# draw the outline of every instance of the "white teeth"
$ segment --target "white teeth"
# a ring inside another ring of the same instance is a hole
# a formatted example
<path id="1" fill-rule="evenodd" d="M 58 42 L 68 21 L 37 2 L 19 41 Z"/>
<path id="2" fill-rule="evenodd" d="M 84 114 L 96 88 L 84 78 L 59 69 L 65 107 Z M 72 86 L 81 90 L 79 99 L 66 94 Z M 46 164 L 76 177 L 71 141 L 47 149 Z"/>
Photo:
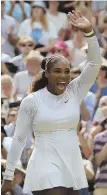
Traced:
<path id="1" fill-rule="evenodd" d="M 65 82 L 64 82 L 60 82 L 58 83 L 65 84 Z"/>

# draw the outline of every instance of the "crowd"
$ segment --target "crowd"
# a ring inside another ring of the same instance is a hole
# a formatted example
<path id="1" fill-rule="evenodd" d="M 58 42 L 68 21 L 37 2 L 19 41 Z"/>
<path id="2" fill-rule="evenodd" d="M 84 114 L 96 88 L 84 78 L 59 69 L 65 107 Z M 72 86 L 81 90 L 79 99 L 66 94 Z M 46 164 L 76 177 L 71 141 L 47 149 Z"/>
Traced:
<path id="1" fill-rule="evenodd" d="M 30 93 L 31 84 L 34 79 L 42 70 L 40 65 L 45 56 L 50 56 L 55 53 L 64 55 L 68 59 L 71 66 L 71 80 L 72 80 L 79 76 L 84 69 L 87 62 L 87 51 L 88 47 L 86 39 L 83 32 L 72 27 L 69 23 L 67 15 L 68 12 L 74 10 L 80 10 L 83 15 L 91 21 L 98 40 L 102 57 L 102 63 L 100 71 L 96 79 L 81 105 L 81 112 L 80 121 L 78 125 L 77 134 L 86 174 L 89 185 L 89 188 L 80 190 L 80 195 L 107 195 L 107 1 L 41 1 L 19 1 L 9 0 L 7 1 L 1 1 L 1 157 L 2 179 L 5 168 L 7 155 L 11 146 L 16 124 L 18 111 L 22 99 Z M 26 168 L 31 154 L 33 150 L 34 135 L 30 133 L 27 138 L 26 144 L 23 150 L 20 160 L 17 165 L 14 177 L 13 186 L 14 195 L 24 195 L 23 190 L 24 179 L 26 172 Z"/>

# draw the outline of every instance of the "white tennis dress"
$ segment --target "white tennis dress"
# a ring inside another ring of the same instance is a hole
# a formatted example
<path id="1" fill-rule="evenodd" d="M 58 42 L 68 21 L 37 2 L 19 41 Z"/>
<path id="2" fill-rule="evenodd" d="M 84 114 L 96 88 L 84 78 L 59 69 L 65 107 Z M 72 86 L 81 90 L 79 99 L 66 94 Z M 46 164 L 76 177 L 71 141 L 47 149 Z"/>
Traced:
<path id="1" fill-rule="evenodd" d="M 84 98 L 97 76 L 101 65 L 101 59 L 100 52 L 97 40 L 95 36 L 94 37 L 88 38 L 89 50 L 88 62 L 86 68 L 79 77 L 71 82 L 68 86 L 66 90 L 63 94 L 57 96 L 52 94 L 45 88 L 31 94 L 26 97 L 22 102 L 19 111 L 15 134 L 13 141 L 12 146 L 7 159 L 7 165 L 4 178 L 12 181 L 16 162 L 20 157 L 28 132 L 33 130 L 35 135 L 35 147 L 32 154 L 28 164 L 25 181 L 24 188 L 24 192 L 28 192 L 41 190 L 48 189 L 59 186 L 70 188 L 71 187 L 75 190 L 87 187 L 87 181 L 84 169 L 83 161 L 81 155 L 78 143 L 78 139 L 76 133 L 77 124 L 78 124 L 80 116 L 80 105 Z"/>

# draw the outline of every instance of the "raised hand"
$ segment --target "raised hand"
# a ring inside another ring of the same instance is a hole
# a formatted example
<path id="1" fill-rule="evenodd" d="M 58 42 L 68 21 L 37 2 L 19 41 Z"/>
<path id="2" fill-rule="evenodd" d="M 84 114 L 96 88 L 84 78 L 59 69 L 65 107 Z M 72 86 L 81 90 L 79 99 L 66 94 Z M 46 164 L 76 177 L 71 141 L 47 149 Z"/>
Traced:
<path id="1" fill-rule="evenodd" d="M 70 12 L 68 13 L 69 23 L 74 27 L 77 29 L 78 29 L 84 32 L 84 33 L 88 33 L 92 31 L 92 25 L 87 18 L 86 18 L 82 15 L 80 11 L 75 12 L 77 11 L 72 11 L 72 13 Z"/>

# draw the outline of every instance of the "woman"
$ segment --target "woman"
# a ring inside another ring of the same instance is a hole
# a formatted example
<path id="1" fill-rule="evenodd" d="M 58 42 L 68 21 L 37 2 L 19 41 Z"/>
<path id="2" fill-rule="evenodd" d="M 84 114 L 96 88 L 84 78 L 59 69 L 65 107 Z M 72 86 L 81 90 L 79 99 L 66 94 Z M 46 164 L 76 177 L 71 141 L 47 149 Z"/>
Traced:
<path id="1" fill-rule="evenodd" d="M 32 6 L 32 17 L 29 19 L 24 20 L 21 24 L 19 31 L 19 37 L 27 35 L 32 37 L 35 42 L 36 46 L 36 48 L 43 46 L 45 46 L 49 45 L 50 40 L 55 38 L 56 40 L 57 36 L 56 29 L 53 23 L 52 22 L 47 20 L 46 12 L 46 8 L 44 2 L 40 1 L 35 1 L 31 4 Z"/>
<path id="2" fill-rule="evenodd" d="M 2 187 L 3 192 L 12 191 L 12 179 L 13 179 L 15 163 L 20 156 L 25 143 L 25 139 L 29 131 L 33 129 L 36 139 L 36 146 L 34 149 L 29 162 L 27 170 L 24 188 L 24 192 L 28 192 L 32 191 L 33 195 L 79 195 L 79 189 L 87 187 L 86 175 L 83 167 L 83 163 L 79 148 L 78 141 L 75 129 L 77 128 L 80 113 L 79 110 L 80 105 L 95 79 L 99 71 L 101 62 L 101 58 L 98 44 L 97 40 L 94 35 L 90 22 L 78 12 L 69 13 L 70 23 L 75 27 L 83 30 L 86 36 L 93 36 L 87 39 L 89 46 L 89 60 L 85 69 L 79 77 L 71 82 L 70 81 L 70 65 L 65 57 L 57 54 L 52 56 L 48 59 L 43 59 L 41 66 L 44 71 L 40 80 L 35 82 L 32 88 L 32 93 L 25 98 L 22 102 L 19 112 L 14 138 L 11 149 L 8 156 L 6 170 L 4 176 L 4 181 Z M 96 51 L 93 54 L 93 50 Z"/>
<path id="3" fill-rule="evenodd" d="M 52 54 L 56 54 L 54 53 L 61 54 L 67 58 L 69 57 L 69 50 L 67 44 L 63 41 L 57 41 L 54 46 L 50 51 L 49 55 Z"/>
<path id="4" fill-rule="evenodd" d="M 15 101 L 17 99 L 15 95 L 14 96 L 15 92 L 15 88 L 12 77 L 9 75 L 5 75 L 7 74 L 1 76 L 1 94 L 2 98 L 7 100 L 9 104 L 9 102 L 11 102 Z"/>
<path id="5" fill-rule="evenodd" d="M 25 57 L 29 54 L 29 52 L 33 50 L 35 47 L 35 43 L 33 39 L 29 36 L 24 36 L 20 38 L 17 44 L 17 47 L 20 53 L 20 55 L 14 57 L 9 61 L 12 63 L 17 67 L 18 67 L 18 72 L 20 72 L 26 70 L 27 68 L 24 62 Z"/>

